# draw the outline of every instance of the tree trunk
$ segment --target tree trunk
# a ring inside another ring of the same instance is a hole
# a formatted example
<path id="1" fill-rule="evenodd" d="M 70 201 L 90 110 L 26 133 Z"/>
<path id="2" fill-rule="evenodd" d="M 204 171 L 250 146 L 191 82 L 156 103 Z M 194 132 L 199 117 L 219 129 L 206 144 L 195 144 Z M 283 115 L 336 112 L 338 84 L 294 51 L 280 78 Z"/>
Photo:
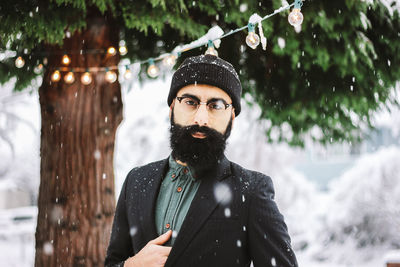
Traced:
<path id="1" fill-rule="evenodd" d="M 119 82 L 111 83 L 105 81 L 105 71 L 92 72 L 93 82 L 87 86 L 80 82 L 81 72 L 75 72 L 75 82 L 69 85 L 64 82 L 63 78 L 57 82 L 51 82 L 50 76 L 57 67 L 62 66 L 61 59 L 64 52 L 70 52 L 71 63 L 68 67 L 97 67 L 116 66 L 119 61 L 119 55 L 111 56 L 104 53 L 84 53 L 88 49 L 100 49 L 104 52 L 110 45 L 118 48 L 119 32 L 113 25 L 118 24 L 97 13 L 88 16 L 86 29 L 80 32 L 76 32 L 64 41 L 63 47 L 49 46 L 48 67 L 44 76 L 43 83 L 39 90 L 42 120 L 41 139 L 41 179 L 39 192 L 35 266 L 102 266 L 109 239 L 115 205 L 113 163 L 114 143 L 116 130 L 122 119 L 122 103 Z M 67 73 L 62 71 L 62 77 Z M 82 50 L 82 54 L 76 52 Z"/>

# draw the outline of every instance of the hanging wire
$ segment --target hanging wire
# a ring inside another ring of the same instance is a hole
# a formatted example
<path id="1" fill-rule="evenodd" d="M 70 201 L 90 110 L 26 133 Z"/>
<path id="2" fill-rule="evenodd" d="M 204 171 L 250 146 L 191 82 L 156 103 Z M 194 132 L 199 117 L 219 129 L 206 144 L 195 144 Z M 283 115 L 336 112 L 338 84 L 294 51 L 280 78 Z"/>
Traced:
<path id="1" fill-rule="evenodd" d="M 118 70 L 120 66 L 127 68 L 136 64 L 149 64 L 151 67 L 155 61 L 159 61 L 164 59 L 172 55 L 176 55 L 178 57 L 183 53 L 206 45 L 217 40 L 220 40 L 243 30 L 248 29 L 248 25 L 244 26 L 230 31 L 226 33 L 219 37 L 214 38 L 190 47 L 179 50 L 173 53 L 169 53 L 161 55 L 155 58 L 150 58 L 145 60 L 137 61 L 128 64 L 112 66 L 102 67 L 73 67 L 73 71 L 78 73 L 93 72 L 106 72 L 110 70 Z M 110 54 L 109 49 L 113 48 L 117 51 L 121 51 L 121 49 L 115 49 L 114 47 L 110 47 L 106 49 L 96 49 L 78 50 L 74 50 L 68 51 L 68 54 Z M 265 16 L 261 18 L 260 22 L 270 18 L 275 15 L 289 9 L 293 6 L 297 7 L 302 6 L 303 2 L 302 0 L 296 0 L 291 4 L 281 7 L 278 9 L 274 10 L 274 12 Z M 66 55 L 66 51 L 56 51 L 52 52 L 35 52 L 35 54 L 42 55 Z M 52 69 L 56 70 L 60 72 L 68 72 L 72 70 L 72 68 L 63 66 L 64 67 L 53 67 Z M 126 52 L 126 46 L 123 46 L 124 48 L 120 54 L 125 56 Z M 15 58 L 21 57 L 19 54 Z M 2 53 L 7 51 L 0 51 Z"/>

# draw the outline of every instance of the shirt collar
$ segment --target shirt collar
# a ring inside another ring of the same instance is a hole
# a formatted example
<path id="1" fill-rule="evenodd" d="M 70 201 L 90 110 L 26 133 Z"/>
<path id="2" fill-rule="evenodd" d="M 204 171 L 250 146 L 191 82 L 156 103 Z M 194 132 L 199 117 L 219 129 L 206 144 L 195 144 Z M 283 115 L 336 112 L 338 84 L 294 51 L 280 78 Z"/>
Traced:
<path id="1" fill-rule="evenodd" d="M 214 179 L 221 180 L 231 175 L 230 161 L 227 159 L 225 155 L 223 155 L 221 159 L 217 162 L 216 166 L 210 170 L 207 170 L 201 173 L 200 172 L 196 173 L 194 169 L 189 166 L 185 166 L 181 165 L 175 161 L 171 154 L 169 157 L 169 168 L 175 172 L 176 176 L 172 178 L 174 180 L 179 176 L 181 172 L 184 173 L 184 169 L 186 169 L 190 172 L 187 173 L 190 178 L 194 180 L 197 180 L 197 176 L 205 178 L 206 177 L 213 177 Z"/>
<path id="2" fill-rule="evenodd" d="M 188 166 L 184 166 L 176 162 L 176 160 L 170 154 L 169 161 L 169 167 L 171 171 L 175 174 L 173 177 L 171 177 L 173 181 L 182 175 L 185 175 L 191 179 L 195 181 L 196 179 L 195 180 L 194 170 Z"/>

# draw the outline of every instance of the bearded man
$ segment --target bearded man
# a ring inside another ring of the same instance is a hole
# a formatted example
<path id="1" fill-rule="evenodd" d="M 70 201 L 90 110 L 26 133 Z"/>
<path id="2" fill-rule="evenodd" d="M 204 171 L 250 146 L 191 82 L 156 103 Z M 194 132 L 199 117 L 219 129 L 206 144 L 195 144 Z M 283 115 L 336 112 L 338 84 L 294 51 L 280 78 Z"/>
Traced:
<path id="1" fill-rule="evenodd" d="M 187 58 L 173 75 L 168 100 L 170 108 L 171 129 L 170 143 L 172 150 L 171 155 L 166 159 L 133 169 L 129 173 L 123 185 L 116 208 L 113 226 L 105 263 L 106 266 L 142 267 L 164 266 L 187 267 L 214 267 L 251 266 L 259 267 L 274 266 L 297 266 L 296 258 L 291 246 L 287 228 L 274 200 L 274 191 L 271 178 L 261 173 L 245 169 L 227 159 L 223 153 L 235 118 L 241 111 L 240 101 L 242 89 L 238 75 L 231 64 L 217 57 L 208 54 Z"/>

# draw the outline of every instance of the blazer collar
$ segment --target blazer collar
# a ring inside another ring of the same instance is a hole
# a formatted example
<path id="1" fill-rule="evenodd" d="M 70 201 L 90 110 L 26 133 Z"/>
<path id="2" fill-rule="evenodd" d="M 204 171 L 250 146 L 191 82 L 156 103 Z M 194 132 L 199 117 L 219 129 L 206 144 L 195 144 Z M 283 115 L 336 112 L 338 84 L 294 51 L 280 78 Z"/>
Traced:
<path id="1" fill-rule="evenodd" d="M 141 188 L 142 193 L 138 200 L 139 212 L 141 213 L 140 217 L 141 225 L 141 229 L 143 229 L 144 243 L 141 245 L 143 246 L 149 241 L 156 238 L 158 235 L 156 230 L 155 219 L 155 207 L 157 199 L 160 186 L 163 179 L 168 169 L 168 158 L 165 159 L 152 164 L 148 165 L 149 170 L 146 173 L 147 176 L 152 178 L 147 185 L 145 183 L 143 188 Z"/>
<path id="2" fill-rule="evenodd" d="M 200 230 L 208 218 L 216 208 L 221 200 L 225 199 L 225 196 L 221 196 L 218 200 L 215 198 L 214 191 L 217 185 L 224 179 L 231 175 L 230 161 L 224 156 L 219 162 L 216 168 L 204 174 L 209 177 L 202 177 L 202 180 L 198 190 L 192 202 L 188 212 L 185 218 L 179 233 L 165 265 L 166 267 L 174 265 L 176 261 L 188 246 L 195 236 Z"/>
<path id="3" fill-rule="evenodd" d="M 219 161 L 218 167 L 216 169 L 215 175 L 216 179 L 220 181 L 231 175 L 231 171 L 230 162 L 226 157 L 224 154 L 223 156 Z"/>

